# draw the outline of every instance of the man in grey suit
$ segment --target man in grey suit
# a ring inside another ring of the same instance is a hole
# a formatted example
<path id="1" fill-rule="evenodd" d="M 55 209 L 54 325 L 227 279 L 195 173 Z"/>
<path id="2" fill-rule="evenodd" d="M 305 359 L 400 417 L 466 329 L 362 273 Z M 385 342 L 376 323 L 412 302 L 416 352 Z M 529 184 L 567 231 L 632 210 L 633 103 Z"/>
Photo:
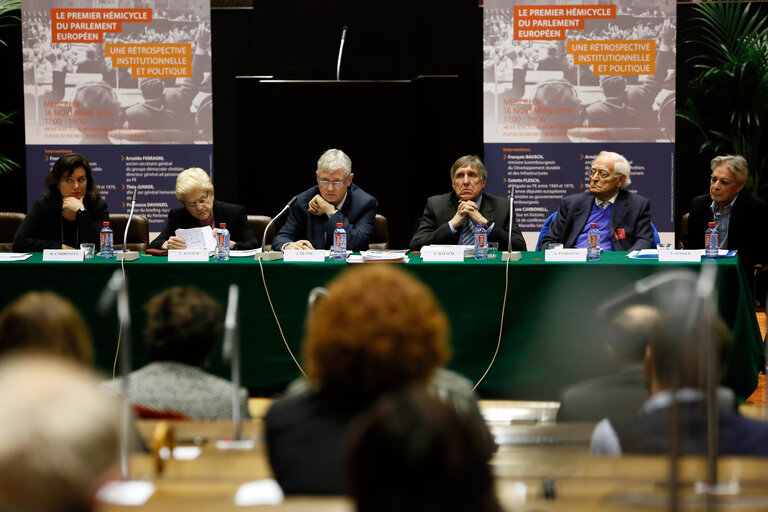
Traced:
<path id="1" fill-rule="evenodd" d="M 499 243 L 500 250 L 507 250 L 510 225 L 509 201 L 504 198 L 485 193 L 484 190 L 487 179 L 487 171 L 480 158 L 474 155 L 468 155 L 458 158 L 452 167 L 450 174 L 454 192 L 429 197 L 418 228 L 410 243 L 410 250 L 419 251 L 423 246 L 433 244 L 448 245 L 473 243 L 472 228 L 481 223 L 487 231 L 489 241 Z M 511 242 L 512 250 L 524 251 L 527 247 L 513 216 Z"/>
<path id="2" fill-rule="evenodd" d="M 574 384 L 561 391 L 557 422 L 596 422 L 606 417 L 610 417 L 623 419 L 636 417 L 640 408 L 647 397 L 648 392 L 643 365 L 646 349 L 650 342 L 658 321 L 659 313 L 656 308 L 646 305 L 631 305 L 617 314 L 606 328 L 605 337 L 605 347 L 612 361 L 614 373 Z"/>
<path id="3" fill-rule="evenodd" d="M 625 190 L 630 183 L 630 165 L 626 158 L 617 153 L 602 151 L 592 163 L 591 178 L 588 192 L 567 196 L 562 199 L 558 213 L 548 232 L 541 240 L 539 248 L 544 249 L 552 242 L 562 243 L 566 248 L 587 248 L 587 233 L 591 223 L 596 223 L 600 233 L 601 246 L 603 250 L 628 251 L 654 247 L 654 237 L 651 225 L 650 200 Z"/>

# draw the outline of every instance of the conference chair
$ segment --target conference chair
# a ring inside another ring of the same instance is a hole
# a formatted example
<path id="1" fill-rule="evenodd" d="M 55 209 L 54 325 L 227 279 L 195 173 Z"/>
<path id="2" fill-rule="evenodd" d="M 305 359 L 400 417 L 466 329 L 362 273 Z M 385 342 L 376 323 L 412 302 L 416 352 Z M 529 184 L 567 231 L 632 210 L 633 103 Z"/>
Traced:
<path id="1" fill-rule="evenodd" d="M 132 219 L 127 238 L 127 249 L 133 251 L 144 252 L 149 246 L 149 223 L 147 217 L 140 215 L 134 215 Z M 109 214 L 110 227 L 113 229 L 114 245 L 115 249 L 123 249 L 125 229 L 129 214 Z"/>
<path id="2" fill-rule="evenodd" d="M 557 212 L 553 212 L 545 221 L 540 232 L 537 242 L 537 250 L 544 250 L 547 248 L 540 248 L 541 241 L 545 234 L 548 233 L 551 224 L 557 215 Z M 656 244 L 660 243 L 660 236 L 656 228 L 651 221 L 651 227 L 653 232 L 654 240 L 654 249 Z M 687 213 L 685 219 L 687 227 Z"/>
<path id="3" fill-rule="evenodd" d="M 389 250 L 389 242 L 387 220 L 383 215 L 377 214 L 375 218 L 373 232 L 369 244 L 369 250 Z"/>
<path id="4" fill-rule="evenodd" d="M 263 248 L 266 244 L 270 246 L 275 234 L 275 227 L 273 223 L 266 235 L 266 240 L 261 240 L 264 235 L 264 230 L 272 219 L 271 217 L 262 215 L 248 215 L 248 222 L 251 230 Z M 265 251 L 269 248 L 265 247 Z"/>
<path id="5" fill-rule="evenodd" d="M 0 212 L 0 252 L 9 252 L 13 250 L 13 239 L 15 234 L 25 217 L 25 213 L 13 212 Z"/>

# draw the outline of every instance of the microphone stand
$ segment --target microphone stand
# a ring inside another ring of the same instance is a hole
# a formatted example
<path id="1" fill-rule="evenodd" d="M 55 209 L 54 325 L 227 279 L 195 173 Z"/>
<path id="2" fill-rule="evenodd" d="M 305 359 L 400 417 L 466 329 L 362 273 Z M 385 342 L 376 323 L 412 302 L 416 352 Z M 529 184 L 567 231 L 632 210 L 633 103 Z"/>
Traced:
<path id="1" fill-rule="evenodd" d="M 131 207 L 128 220 L 125 227 L 124 236 L 123 253 L 115 253 L 116 261 L 133 261 L 139 259 L 139 253 L 136 251 L 127 251 L 127 238 L 129 229 L 133 215 L 134 211 L 137 190 L 138 189 L 134 188 L 131 203 Z"/>
<path id="2" fill-rule="evenodd" d="M 263 250 L 266 246 L 266 239 L 269 229 L 278 218 L 284 214 L 297 199 L 295 195 L 274 218 L 269 222 L 265 228 L 262 240 L 262 252 L 255 255 L 254 259 L 256 260 L 271 261 L 283 259 L 283 252 L 273 250 L 267 251 Z"/>
<path id="3" fill-rule="evenodd" d="M 239 288 L 237 284 L 231 284 L 229 288 L 228 300 L 224 325 L 224 340 L 222 349 L 223 359 L 231 362 L 232 396 L 232 411 L 233 433 L 231 440 L 220 440 L 216 442 L 217 448 L 223 450 L 251 450 L 255 445 L 254 440 L 242 440 L 242 421 L 240 407 L 241 372 L 240 365 L 239 326 L 238 320 L 239 302 Z"/>
<path id="4" fill-rule="evenodd" d="M 507 250 L 501 254 L 502 258 L 501 257 L 502 261 L 517 261 L 521 260 L 522 256 L 521 251 L 511 251 L 511 238 L 512 228 L 514 213 L 514 186 L 511 186 L 510 191 L 510 195 L 509 199 L 510 201 L 509 211 L 510 215 L 509 223 L 508 236 L 508 245 Z"/>

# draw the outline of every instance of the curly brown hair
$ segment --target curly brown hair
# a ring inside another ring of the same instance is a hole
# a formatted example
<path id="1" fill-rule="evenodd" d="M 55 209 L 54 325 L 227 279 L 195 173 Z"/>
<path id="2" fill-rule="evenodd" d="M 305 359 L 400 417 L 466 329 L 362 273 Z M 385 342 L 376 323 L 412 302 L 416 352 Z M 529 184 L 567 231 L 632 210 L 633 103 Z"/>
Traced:
<path id="1" fill-rule="evenodd" d="M 312 314 L 308 314 L 303 349 L 304 359 L 307 363 L 308 376 L 325 390 L 360 393 L 364 395 L 375 396 L 414 382 L 427 380 L 438 367 L 446 363 L 449 357 L 448 324 L 445 314 L 430 289 L 407 272 L 386 264 L 378 264 L 344 271 L 328 285 L 328 297 L 320 301 Z"/>

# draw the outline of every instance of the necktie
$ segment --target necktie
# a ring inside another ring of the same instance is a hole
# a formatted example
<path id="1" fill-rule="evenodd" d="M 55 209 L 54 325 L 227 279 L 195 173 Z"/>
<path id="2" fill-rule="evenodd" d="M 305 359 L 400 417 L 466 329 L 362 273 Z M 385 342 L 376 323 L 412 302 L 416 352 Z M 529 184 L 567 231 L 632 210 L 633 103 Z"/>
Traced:
<path id="1" fill-rule="evenodd" d="M 461 229 L 459 241 L 460 245 L 470 245 L 474 243 L 474 228 L 473 224 L 468 217 L 463 224 Z"/>
<path id="2" fill-rule="evenodd" d="M 604 201 L 598 204 L 599 209 L 600 208 L 603 209 L 607 208 L 610 204 L 610 202 L 608 201 Z"/>

